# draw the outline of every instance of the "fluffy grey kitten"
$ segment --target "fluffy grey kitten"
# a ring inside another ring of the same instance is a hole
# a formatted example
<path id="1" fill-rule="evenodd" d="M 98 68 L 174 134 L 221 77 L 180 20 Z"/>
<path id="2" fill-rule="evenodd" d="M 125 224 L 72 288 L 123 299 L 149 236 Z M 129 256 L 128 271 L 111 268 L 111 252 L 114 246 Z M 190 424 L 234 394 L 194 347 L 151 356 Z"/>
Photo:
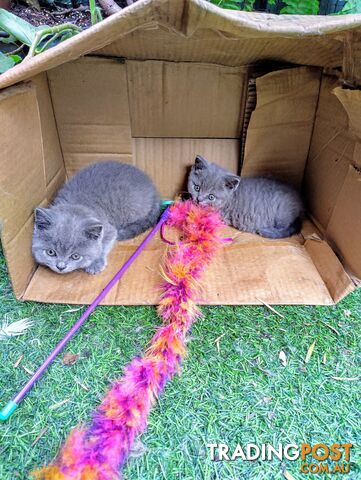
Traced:
<path id="1" fill-rule="evenodd" d="M 299 232 L 301 227 L 304 210 L 300 196 L 292 187 L 274 179 L 261 177 L 239 177 L 214 164 L 208 162 L 202 156 L 197 156 L 191 170 L 188 180 L 188 190 L 195 202 L 212 205 L 218 209 L 226 223 L 242 231 L 259 234 L 264 237 L 273 238 L 284 238 Z"/>
<path id="2" fill-rule="evenodd" d="M 47 266 L 57 273 L 67 273 L 81 268 L 92 275 L 103 270 L 107 264 L 107 256 L 116 240 L 122 240 L 134 237 L 155 224 L 160 212 L 160 199 L 155 187 L 150 180 L 143 172 L 131 165 L 117 162 L 100 162 L 92 165 L 78 172 L 60 189 L 55 199 L 49 208 L 36 208 L 35 213 L 35 220 L 32 245 L 32 253 L 38 263 Z"/>

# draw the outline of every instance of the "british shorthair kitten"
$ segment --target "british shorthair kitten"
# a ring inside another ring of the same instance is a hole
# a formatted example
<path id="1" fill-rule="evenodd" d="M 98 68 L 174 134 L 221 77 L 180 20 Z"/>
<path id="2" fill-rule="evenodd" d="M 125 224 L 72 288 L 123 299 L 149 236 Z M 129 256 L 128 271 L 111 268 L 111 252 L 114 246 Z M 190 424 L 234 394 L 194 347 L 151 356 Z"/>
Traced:
<path id="1" fill-rule="evenodd" d="M 36 208 L 35 213 L 35 220 L 32 244 L 32 252 L 37 263 L 48 267 L 57 273 L 67 273 L 81 268 L 91 275 L 100 272 L 107 266 L 107 256 L 116 240 L 122 240 L 134 237 L 155 224 L 160 212 L 160 199 L 155 187 L 149 178 L 143 172 L 131 165 L 117 162 L 99 162 L 79 171 L 61 188 L 49 208 Z"/>
<path id="2" fill-rule="evenodd" d="M 188 180 L 188 190 L 193 200 L 201 204 L 212 205 L 219 210 L 225 222 L 241 231 L 256 233 L 264 237 L 276 239 L 292 236 L 300 231 L 304 214 L 304 208 L 298 192 L 290 186 L 274 179 L 262 177 L 239 177 L 229 172 L 217 165 L 209 162 L 202 157 L 198 155 L 192 168 Z"/>

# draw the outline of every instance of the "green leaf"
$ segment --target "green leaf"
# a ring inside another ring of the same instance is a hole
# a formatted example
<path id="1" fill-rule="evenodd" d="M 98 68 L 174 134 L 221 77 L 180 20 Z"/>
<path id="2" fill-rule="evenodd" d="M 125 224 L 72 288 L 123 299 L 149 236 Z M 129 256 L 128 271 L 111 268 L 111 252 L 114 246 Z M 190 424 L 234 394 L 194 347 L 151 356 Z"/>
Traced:
<path id="1" fill-rule="evenodd" d="M 18 55 L 14 54 L 12 55 L 8 55 L 8 57 L 12 59 L 14 62 L 16 64 L 22 61 L 22 57 Z"/>
<path id="2" fill-rule="evenodd" d="M 294 14 L 313 15 L 317 15 L 319 11 L 319 4 L 318 0 L 283 0 L 286 6 L 281 9 L 280 14 Z"/>
<path id="3" fill-rule="evenodd" d="M 9 34 L 7 33 L 9 32 L 3 32 L 1 33 L 5 33 L 9 36 L 3 37 L 4 36 L 0 36 L 0 41 L 1 43 L 10 44 L 15 44 L 17 40 L 13 35 Z"/>
<path id="4" fill-rule="evenodd" d="M 216 5 L 221 8 L 235 10 L 242 10 L 241 6 L 243 2 L 243 0 L 210 0 L 210 3 Z M 250 2 L 254 3 L 254 0 L 246 0 L 246 2 Z"/>
<path id="5" fill-rule="evenodd" d="M 343 8 L 339 13 L 342 14 L 348 14 L 361 13 L 361 0 L 348 0 L 345 4 Z"/>
<path id="6" fill-rule="evenodd" d="M 34 40 L 37 28 L 33 26 L 29 23 L 13 14 L 3 9 L 0 9 L 0 29 L 5 31 L 14 37 L 22 43 L 30 46 Z"/>
<path id="7" fill-rule="evenodd" d="M 15 65 L 15 61 L 10 57 L 12 56 L 7 56 L 1 52 L 0 53 L 0 74 L 4 73 L 6 71 L 11 68 Z"/>
<path id="8" fill-rule="evenodd" d="M 255 0 L 245 0 L 243 8 L 244 11 L 253 11 L 253 8 Z"/>

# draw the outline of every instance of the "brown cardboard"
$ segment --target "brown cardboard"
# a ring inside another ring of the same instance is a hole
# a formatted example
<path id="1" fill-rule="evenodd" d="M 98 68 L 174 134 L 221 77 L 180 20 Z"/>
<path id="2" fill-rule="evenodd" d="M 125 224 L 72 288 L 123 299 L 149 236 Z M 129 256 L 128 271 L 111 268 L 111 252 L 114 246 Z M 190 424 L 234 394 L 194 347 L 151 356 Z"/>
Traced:
<path id="1" fill-rule="evenodd" d="M 156 60 L 203 62 L 232 66 L 247 65 L 263 60 L 282 60 L 289 63 L 333 67 L 338 65 L 343 53 L 343 46 L 342 41 L 336 39 L 335 35 L 330 35 L 328 39 L 317 39 L 307 36 L 301 35 L 297 37 L 275 36 L 271 34 L 267 37 L 261 34 L 259 30 L 252 32 L 248 38 L 243 25 L 231 33 L 226 32 L 227 24 L 211 26 L 210 17 L 204 16 L 200 20 L 196 28 L 189 36 L 181 35 L 172 27 L 156 22 L 147 24 L 144 28 L 140 28 L 126 36 L 118 39 L 95 52 L 97 55 L 114 56 L 136 59 L 148 58 Z M 266 26 L 264 14 L 251 13 L 246 16 L 247 20 L 252 17 L 252 24 L 255 29 L 257 20 L 261 20 L 262 26 Z M 266 15 L 271 25 L 275 20 L 274 15 Z M 300 17 L 292 22 L 292 27 L 296 26 Z M 242 12 L 238 12 L 240 21 L 243 17 Z M 303 25 L 299 24 L 301 30 Z"/>
<path id="2" fill-rule="evenodd" d="M 273 72 L 256 79 L 257 97 L 257 104 L 250 121 L 247 132 L 247 139 L 244 159 L 242 167 L 242 175 L 246 176 L 263 175 L 271 174 L 277 178 L 292 183 L 295 187 L 300 188 L 302 181 L 309 148 L 320 85 L 320 70 L 302 67 Z"/>
<path id="3" fill-rule="evenodd" d="M 204 280 L 204 290 L 199 302 L 210 304 L 258 304 L 265 302 L 272 304 L 318 304 L 329 305 L 334 302 L 311 258 L 302 244 L 295 237 L 282 241 L 266 240 L 254 235 L 236 232 L 232 229 L 225 229 L 224 236 L 237 236 L 234 244 L 226 246 L 220 253 L 206 273 Z M 60 303 L 66 298 L 67 303 L 89 303 L 94 297 L 94 293 L 102 289 L 141 241 L 144 235 L 133 240 L 119 243 L 113 250 L 109 258 L 109 267 L 99 275 L 90 276 L 83 272 L 78 272 L 60 276 L 42 267 L 38 268 L 24 295 L 23 299 Z M 105 299 L 104 304 L 156 304 L 159 300 L 159 266 L 166 246 L 156 237 L 127 272 L 120 283 L 115 287 Z"/>
<path id="4" fill-rule="evenodd" d="M 333 301 L 336 303 L 343 298 L 354 289 L 353 283 L 345 271 L 343 266 L 327 242 L 313 239 L 308 239 L 305 244 L 305 248 L 321 276 L 328 290 Z"/>
<path id="5" fill-rule="evenodd" d="M 333 93 L 339 81 L 333 77 L 323 76 L 315 123 L 304 179 L 305 197 L 307 199 L 308 207 L 320 227 L 326 229 L 336 203 L 338 195 L 348 171 L 350 163 L 352 162 L 355 143 L 351 137 L 348 128 L 348 116 L 341 103 Z"/>
<path id="6" fill-rule="evenodd" d="M 356 30 L 357 31 L 351 31 L 346 34 L 344 38 L 344 50 L 343 67 L 344 77 L 349 85 L 353 85 L 356 86 L 360 84 L 361 80 L 361 36 L 360 32 Z"/>
<path id="7" fill-rule="evenodd" d="M 41 135 L 41 128 L 35 87 L 30 86 L 15 87 L 4 95 L 0 95 L 0 99 L 2 106 L 1 112 L 2 134 L 2 160 L 1 181 L 2 195 L 1 210 L 2 218 L 5 223 L 2 234 L 3 241 L 8 242 L 15 237 L 20 227 L 32 216 L 33 203 L 38 204 L 42 201 L 45 188 L 44 170 L 42 154 Z M 25 133 L 26 138 L 22 140 L 18 139 Z M 29 161 L 32 169 L 27 173 Z"/>
<path id="8" fill-rule="evenodd" d="M 174 62 L 148 61 L 127 61 L 127 72 L 131 122 L 131 129 L 133 137 L 233 138 L 238 138 L 240 134 L 240 124 L 244 101 L 244 92 L 247 76 L 247 69 L 239 67 L 226 67 L 222 65 Z M 190 81 L 193 89 L 188 89 Z"/>
<path id="9" fill-rule="evenodd" d="M 65 179 L 87 164 L 109 158 L 137 165 L 151 176 L 164 198 L 172 198 L 184 191 L 187 171 L 198 153 L 234 172 L 239 172 L 241 151 L 245 151 L 242 174 L 272 174 L 300 186 L 303 181 L 311 217 L 305 221 L 301 234 L 287 239 L 271 240 L 227 228 L 223 235 L 234 237 L 234 242 L 224 247 L 206 274 L 204 291 L 200 302 L 212 304 L 334 304 L 355 288 L 345 269 L 355 278 L 361 276 L 359 247 L 361 238 L 360 211 L 360 131 L 361 96 L 359 91 L 342 88 L 332 70 L 327 77 L 319 67 L 339 67 L 350 64 L 342 56 L 358 46 L 352 44 L 361 25 L 361 16 L 335 17 L 279 16 L 229 12 L 199 0 L 141 0 L 132 6 L 42 54 L 24 62 L 0 76 L 0 89 L 28 78 L 31 83 L 16 85 L 0 92 L 0 214 L 2 242 L 16 298 L 48 302 L 89 303 L 139 244 L 144 236 L 117 244 L 110 255 L 108 268 L 96 277 L 80 272 L 62 276 L 34 264 L 31 254 L 32 213 L 35 206 L 48 204 Z M 166 247 L 157 236 L 105 300 L 107 304 L 155 304 L 159 298 L 159 265 Z M 250 63 L 263 60 L 293 62 L 299 65 L 257 77 L 256 84 L 257 105 L 251 116 L 247 131 L 242 133 L 249 72 L 271 69 Z M 345 67 L 344 72 L 357 80 L 358 67 Z"/>
<path id="10" fill-rule="evenodd" d="M 35 87 L 30 85 L 15 86 L 0 94 L 1 122 L 1 161 L 0 190 L 1 194 L 0 213 L 2 227 L 1 232 L 1 238 L 14 291 L 18 297 L 22 294 L 35 267 L 30 251 L 30 228 L 32 224 L 33 209 L 43 201 L 46 187 L 41 139 L 41 127 Z"/>
<path id="11" fill-rule="evenodd" d="M 43 133 L 41 137 L 43 151 L 43 155 L 46 160 L 44 164 L 46 183 L 48 186 L 62 170 L 64 176 L 64 164 L 57 128 L 54 116 L 52 101 L 48 86 L 48 80 L 46 72 L 35 77 L 32 81 L 35 85 L 37 90 L 37 99 L 39 111 L 41 126 Z"/>
<path id="12" fill-rule="evenodd" d="M 115 59 L 86 58 L 81 60 L 67 64 L 48 72 L 50 90 L 67 173 L 71 175 L 80 168 L 96 161 L 102 160 L 117 159 L 128 162 L 132 161 L 132 150 L 128 101 L 126 70 L 125 64 Z"/>
<path id="13" fill-rule="evenodd" d="M 166 198 L 173 198 L 186 191 L 186 177 L 190 167 L 193 163 L 196 155 L 199 154 L 233 172 L 237 174 L 239 159 L 239 140 L 227 139 L 181 139 L 155 138 L 136 138 L 133 140 L 134 158 L 135 165 L 147 172 L 150 177 L 154 180 L 158 187 L 162 196 Z"/>
<path id="14" fill-rule="evenodd" d="M 342 257 L 353 273 L 361 279 L 361 254 L 360 250 L 361 240 L 361 172 L 351 165 L 343 185 L 338 196 L 336 204 L 326 232 L 327 236 L 335 243 Z"/>
<path id="15" fill-rule="evenodd" d="M 285 16 L 244 12 L 232 12 L 222 9 L 202 0 L 141 0 L 127 8 L 47 51 L 16 66 L 4 74 L 0 80 L 0 88 L 28 79 L 49 68 L 53 68 L 89 53 L 98 51 L 105 55 L 125 56 L 132 59 L 158 59 L 172 61 L 186 61 L 216 63 L 226 65 L 244 65 L 261 60 L 276 59 L 299 64 L 333 67 L 341 66 L 343 61 L 344 41 L 347 33 L 361 26 L 361 15 L 317 16 L 289 15 Z M 114 42 L 117 44 L 115 49 L 105 49 Z M 166 31 L 172 32 L 170 36 L 163 36 Z"/>

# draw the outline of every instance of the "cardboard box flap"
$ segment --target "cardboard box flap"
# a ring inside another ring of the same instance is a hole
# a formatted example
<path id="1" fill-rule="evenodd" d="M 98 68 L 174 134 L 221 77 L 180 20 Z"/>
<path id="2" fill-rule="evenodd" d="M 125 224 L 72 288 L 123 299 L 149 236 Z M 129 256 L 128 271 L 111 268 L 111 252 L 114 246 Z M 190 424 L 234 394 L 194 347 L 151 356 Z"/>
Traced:
<path id="1" fill-rule="evenodd" d="M 319 92 L 321 74 L 318 68 L 300 67 L 272 72 L 256 79 L 257 99 L 256 108 L 252 114 L 247 131 L 245 149 L 245 154 L 242 167 L 242 175 L 246 176 L 265 175 L 271 174 L 280 179 L 293 184 L 296 188 L 300 188 L 307 159 Z"/>
<path id="2" fill-rule="evenodd" d="M 242 118 L 245 86 L 247 78 L 247 67 L 230 67 L 205 63 L 175 62 L 150 61 L 126 61 L 127 71 L 132 137 L 232 138 L 238 138 L 240 134 L 240 122 Z"/>
<path id="3" fill-rule="evenodd" d="M 335 77 L 323 76 L 311 143 L 304 178 L 304 188 L 308 209 L 319 226 L 325 231 L 337 201 L 338 195 L 353 159 L 355 144 L 355 139 L 351 136 L 348 128 L 349 120 L 345 109 L 333 91 L 339 82 Z"/>
<path id="4" fill-rule="evenodd" d="M 50 90 L 67 173 L 70 176 L 83 167 L 96 161 L 119 159 L 125 162 L 132 163 L 132 144 L 128 102 L 126 65 L 116 59 L 92 58 L 86 57 L 74 62 L 70 62 L 48 72 Z"/>
<path id="5" fill-rule="evenodd" d="M 181 34 L 170 27 L 155 23 L 151 26 L 142 27 L 93 52 L 94 55 L 122 57 L 141 60 L 146 58 L 182 62 L 203 62 L 233 66 L 245 65 L 262 61 L 277 60 L 293 64 L 305 64 L 317 66 L 338 67 L 342 64 L 343 43 L 328 36 L 320 37 L 316 43 L 314 37 L 276 37 L 272 39 L 265 37 L 236 37 L 225 32 L 206 28 L 197 29 L 190 37 Z"/>
<path id="6" fill-rule="evenodd" d="M 315 266 L 323 279 L 334 302 L 337 303 L 354 289 L 354 285 L 352 281 L 345 271 L 343 266 L 327 242 L 315 239 L 308 239 L 305 243 L 305 248 L 312 259 Z"/>
<path id="7" fill-rule="evenodd" d="M 331 246 L 339 255 L 352 274 L 361 279 L 361 257 L 359 247 L 361 243 L 361 217 L 360 213 L 361 197 L 361 175 L 359 169 L 361 165 L 361 96 L 360 91 L 337 87 L 338 81 L 333 77 L 323 76 L 318 106 L 304 182 L 306 196 L 311 214 L 324 233 Z M 332 287 L 336 301 L 345 295 L 339 284 Z M 342 276 L 338 275 L 338 282 L 342 281 Z M 348 288 L 346 284 L 345 290 L 346 294 Z M 314 252 L 316 247 L 311 248 Z"/>
<path id="8" fill-rule="evenodd" d="M 223 235 L 235 237 L 233 244 L 224 246 L 205 273 L 203 284 L 204 288 L 200 302 L 215 305 L 260 304 L 264 302 L 271 304 L 313 304 L 332 305 L 333 300 L 316 266 L 302 243 L 302 239 L 297 236 L 281 241 L 275 241 L 226 228 Z M 109 255 L 108 267 L 99 275 L 90 276 L 83 272 L 75 272 L 61 276 L 44 267 L 38 267 L 22 299 L 46 302 L 83 304 L 91 302 L 95 294 L 102 289 L 131 254 L 145 235 L 117 244 Z M 161 277 L 159 271 L 165 246 L 157 235 L 143 252 L 141 256 L 126 273 L 122 280 L 102 302 L 109 305 L 120 304 L 155 304 L 159 303 Z"/>
<path id="9" fill-rule="evenodd" d="M 341 66 L 343 58 L 343 40 L 345 33 L 361 26 L 361 15 L 329 16 L 279 16 L 275 15 L 232 11 L 221 9 L 203 0 L 142 0 L 43 53 L 21 63 L 0 76 L 0 89 L 84 55 L 94 52 L 139 29 L 147 27 L 162 26 L 170 29 L 192 43 L 192 37 L 198 32 L 214 31 L 226 41 L 219 44 L 213 43 L 211 51 L 218 57 L 218 63 L 223 63 L 222 56 L 227 57 L 230 52 L 246 52 L 242 62 L 242 55 L 237 55 L 237 64 L 246 64 L 249 60 L 249 50 L 253 43 L 264 49 L 267 45 L 267 55 L 262 58 L 276 58 L 290 61 L 289 57 L 283 58 L 289 51 L 293 50 L 293 61 L 300 64 L 313 63 L 308 61 L 310 51 L 312 51 L 316 64 L 322 66 Z M 164 60 L 176 60 L 170 49 L 163 45 Z M 150 41 L 143 58 L 160 58 L 151 54 L 154 44 Z M 243 50 L 235 39 L 243 40 L 247 38 L 252 42 Z M 210 45 L 200 53 L 199 61 L 204 61 L 210 50 Z M 258 49 L 258 58 L 263 50 Z M 327 42 L 322 38 L 327 36 Z M 133 58 L 130 50 L 129 57 Z"/>
<path id="10" fill-rule="evenodd" d="M 348 173 L 341 189 L 327 229 L 326 234 L 334 243 L 344 262 L 359 279 L 361 278 L 361 177 L 361 172 L 351 165 L 350 165 Z"/>
<path id="11" fill-rule="evenodd" d="M 339 100 L 343 106 L 348 116 L 349 124 L 349 128 L 352 133 L 356 136 L 358 141 L 361 141 L 361 91 L 357 90 L 349 89 L 343 89 L 340 87 L 338 87 L 333 90 L 333 92 Z"/>
<path id="12" fill-rule="evenodd" d="M 0 209 L 1 238 L 6 258 L 13 289 L 16 295 L 20 296 L 25 289 L 32 273 L 35 269 L 35 265 L 30 253 L 30 246 L 32 230 L 32 219 L 33 209 L 41 203 L 44 199 L 46 188 L 45 172 L 41 139 L 41 127 L 35 87 L 30 85 L 20 85 L 0 93 L 1 117 L 2 121 L 0 138 L 2 159 L 1 160 L 0 191 L 1 198 Z"/>

